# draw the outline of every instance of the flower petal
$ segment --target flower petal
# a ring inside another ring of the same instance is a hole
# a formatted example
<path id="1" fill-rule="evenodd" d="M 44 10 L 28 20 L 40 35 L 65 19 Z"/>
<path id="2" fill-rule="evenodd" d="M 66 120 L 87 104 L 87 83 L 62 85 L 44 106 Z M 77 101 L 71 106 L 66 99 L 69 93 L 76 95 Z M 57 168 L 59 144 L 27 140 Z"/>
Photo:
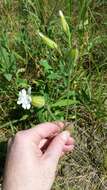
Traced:
<path id="1" fill-rule="evenodd" d="M 26 109 L 26 104 L 22 104 L 22 108 Z"/>
<path id="2" fill-rule="evenodd" d="M 31 105 L 29 104 L 27 104 L 26 108 L 29 109 L 30 109 Z"/>
<path id="3" fill-rule="evenodd" d="M 21 103 L 20 99 L 19 101 L 18 99 L 17 104 L 20 105 Z"/>
<path id="4" fill-rule="evenodd" d="M 26 90 L 25 89 L 21 89 L 23 90 L 21 91 L 23 96 L 26 96 Z"/>
<path id="5" fill-rule="evenodd" d="M 30 109 L 31 105 L 32 104 L 30 104 L 32 100 L 31 97 L 31 93 L 30 95 L 31 91 L 31 86 L 28 90 L 27 92 L 25 89 L 22 89 L 19 93 L 19 97 L 17 103 L 17 104 L 21 105 L 19 104 L 22 104 L 22 108 L 26 109 Z M 28 95 L 28 93 L 29 93 L 29 94 Z"/>

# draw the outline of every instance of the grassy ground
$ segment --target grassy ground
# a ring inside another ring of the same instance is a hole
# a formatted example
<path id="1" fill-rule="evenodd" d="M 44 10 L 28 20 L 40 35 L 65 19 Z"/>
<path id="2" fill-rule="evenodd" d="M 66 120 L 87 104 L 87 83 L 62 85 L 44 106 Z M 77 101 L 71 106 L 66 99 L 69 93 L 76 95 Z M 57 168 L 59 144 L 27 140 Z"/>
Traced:
<path id="1" fill-rule="evenodd" d="M 2 181 L 3 164 L 5 159 L 6 143 L 9 137 L 13 135 L 19 130 L 33 127 L 35 124 L 47 121 L 60 120 L 68 121 L 74 124 L 74 130 L 69 125 L 69 129 L 73 134 L 76 141 L 76 147 L 74 152 L 67 155 L 61 160 L 57 174 L 57 178 L 52 189 L 57 190 L 63 189 L 68 190 L 102 190 L 107 189 L 107 116 L 107 66 L 107 36 L 106 32 L 107 28 L 107 18 L 106 14 L 107 10 L 107 2 L 103 0 L 80 0 L 76 1 L 70 0 L 15 0 L 1 0 L 0 7 L 0 164 L 0 173 Z M 18 92 L 23 88 L 27 88 L 31 86 L 33 95 L 41 95 L 45 97 L 46 101 L 46 105 L 42 108 L 37 108 L 33 107 L 29 110 L 24 110 L 17 104 Z M 56 42 L 61 50 L 52 49 L 47 46 L 38 35 L 38 30 Z M 63 29 L 58 12 L 61 8 L 63 11 L 66 19 L 69 25 L 70 33 L 70 39 Z"/>

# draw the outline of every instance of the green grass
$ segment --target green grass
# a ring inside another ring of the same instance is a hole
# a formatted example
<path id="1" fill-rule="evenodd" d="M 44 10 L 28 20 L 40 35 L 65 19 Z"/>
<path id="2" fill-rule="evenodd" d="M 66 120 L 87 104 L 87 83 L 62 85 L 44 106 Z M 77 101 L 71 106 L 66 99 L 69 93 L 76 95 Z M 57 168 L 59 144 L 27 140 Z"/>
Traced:
<path id="1" fill-rule="evenodd" d="M 64 157 L 59 164 L 59 168 L 56 180 L 53 189 L 58 190 L 62 189 L 71 190 L 100 190 L 107 189 L 107 147 L 106 143 L 107 133 L 107 128 L 106 124 L 107 120 L 107 79 L 106 75 L 107 69 L 107 39 L 106 28 L 107 24 L 106 19 L 107 5 L 106 1 L 94 0 L 96 1 L 86 0 L 77 0 L 79 1 L 67 0 L 58 1 L 48 0 L 22 0 L 18 1 L 14 0 L 2 0 L 0 4 L 0 143 L 0 161 L 1 165 L 0 172 L 2 174 L 3 168 L 3 164 L 5 157 L 5 144 L 10 136 L 14 135 L 19 130 L 29 128 L 41 122 L 57 120 L 62 120 L 72 122 L 75 124 L 73 134 L 76 141 L 76 147 L 74 153 L 71 153 Z M 24 110 L 19 106 L 17 104 L 18 92 L 23 88 L 27 89 L 30 85 L 32 88 L 32 94 L 41 95 L 45 97 L 46 101 L 46 105 L 41 108 L 36 108 L 32 107 L 29 111 Z M 60 48 L 60 53 L 54 49 L 50 49 L 42 40 L 38 34 L 38 30 L 57 43 Z M 70 29 L 70 39 L 68 36 L 63 30 L 58 12 L 62 9 Z M 68 129 L 72 132 L 72 127 Z"/>

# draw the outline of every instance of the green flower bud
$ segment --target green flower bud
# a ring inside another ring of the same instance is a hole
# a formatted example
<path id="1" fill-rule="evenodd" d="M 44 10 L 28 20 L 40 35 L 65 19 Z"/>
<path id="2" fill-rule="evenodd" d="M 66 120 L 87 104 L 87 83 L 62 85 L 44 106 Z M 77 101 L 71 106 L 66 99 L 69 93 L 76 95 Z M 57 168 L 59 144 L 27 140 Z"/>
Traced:
<path id="1" fill-rule="evenodd" d="M 61 21 L 64 32 L 68 35 L 70 34 L 70 30 L 67 22 L 61 10 L 60 9 L 59 14 L 61 18 Z"/>
<path id="2" fill-rule="evenodd" d="M 58 51 L 58 45 L 52 40 L 44 35 L 40 32 L 39 31 L 39 36 L 42 38 L 43 42 L 51 48 L 53 49 L 57 49 Z"/>
<path id="3" fill-rule="evenodd" d="M 32 102 L 31 102 L 34 107 L 36 107 L 40 108 L 44 106 L 45 104 L 45 98 L 42 96 L 32 96 L 31 99 L 32 97 Z"/>

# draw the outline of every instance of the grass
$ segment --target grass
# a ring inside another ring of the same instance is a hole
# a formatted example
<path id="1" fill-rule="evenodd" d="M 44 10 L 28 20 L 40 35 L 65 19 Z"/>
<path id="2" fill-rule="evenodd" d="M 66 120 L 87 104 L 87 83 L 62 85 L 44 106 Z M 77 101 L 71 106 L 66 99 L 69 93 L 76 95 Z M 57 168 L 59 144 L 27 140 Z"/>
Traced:
<path id="1" fill-rule="evenodd" d="M 19 130 L 29 128 L 39 123 L 47 121 L 60 120 L 68 121 L 75 124 L 74 131 L 69 125 L 69 129 L 73 134 L 73 135 L 76 140 L 76 147 L 74 152 L 67 155 L 60 162 L 56 180 L 52 189 L 58 190 L 62 189 L 71 190 L 102 190 L 107 189 L 107 147 L 106 143 L 107 135 L 107 128 L 106 124 L 107 120 L 107 79 L 106 74 L 107 68 L 106 47 L 107 49 L 106 18 L 107 5 L 106 1 L 96 0 L 95 1 L 83 0 L 74 1 L 72 0 L 65 1 L 41 0 L 36 1 L 30 0 L 26 1 L 22 0 L 18 1 L 14 0 L 1 1 L 0 8 L 0 94 L 0 161 L 1 165 L 0 172 L 2 177 L 3 165 L 5 158 L 5 148 L 8 138 L 13 135 Z M 23 88 L 27 89 L 30 85 L 32 88 L 32 93 L 38 95 L 44 96 L 46 100 L 46 105 L 42 108 L 36 108 L 32 107 L 29 111 L 24 111 L 21 107 L 17 105 L 17 99 L 19 90 Z M 54 49 L 50 49 L 42 40 L 38 35 L 38 30 L 57 43 L 60 48 L 61 53 L 60 53 Z M 64 33 L 60 18 L 58 14 L 59 10 L 63 10 L 66 20 L 69 25 L 70 33 L 70 37 L 68 40 L 68 35 Z"/>

